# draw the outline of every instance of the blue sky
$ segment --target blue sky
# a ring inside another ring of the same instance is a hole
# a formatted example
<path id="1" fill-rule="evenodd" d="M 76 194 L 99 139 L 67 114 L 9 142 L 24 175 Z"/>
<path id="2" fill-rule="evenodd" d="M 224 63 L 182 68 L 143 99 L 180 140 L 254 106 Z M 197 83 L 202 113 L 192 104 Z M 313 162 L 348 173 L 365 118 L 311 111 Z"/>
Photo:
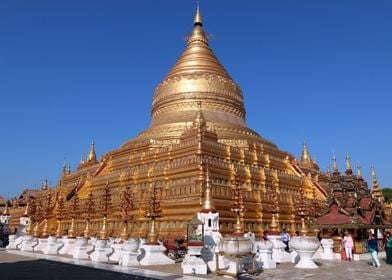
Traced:
<path id="1" fill-rule="evenodd" d="M 191 31 L 196 1 L 178 0 L 108 1 L 72 1 L 15 0 L 0 2 L 0 159 L 0 194 L 8 196 L 18 195 L 24 187 L 39 187 L 46 176 L 51 186 L 57 183 L 64 159 L 75 169 L 82 155 L 86 157 L 92 138 L 95 138 L 98 155 L 117 148 L 149 125 L 151 103 L 154 90 L 185 48 L 185 37 Z M 300 157 L 303 140 L 307 141 L 312 156 L 316 158 L 321 168 L 325 170 L 335 152 L 340 168 L 344 169 L 346 152 L 350 153 L 353 165 L 360 161 L 365 179 L 370 179 L 370 165 L 375 165 L 380 185 L 392 187 L 391 153 L 392 139 L 391 124 L 392 58 L 392 1 L 329 0 L 325 1 L 278 0 L 260 1 L 204 0 L 201 4 L 204 27 L 212 36 L 210 45 L 221 62 L 244 92 L 248 126 L 283 149 Z"/>

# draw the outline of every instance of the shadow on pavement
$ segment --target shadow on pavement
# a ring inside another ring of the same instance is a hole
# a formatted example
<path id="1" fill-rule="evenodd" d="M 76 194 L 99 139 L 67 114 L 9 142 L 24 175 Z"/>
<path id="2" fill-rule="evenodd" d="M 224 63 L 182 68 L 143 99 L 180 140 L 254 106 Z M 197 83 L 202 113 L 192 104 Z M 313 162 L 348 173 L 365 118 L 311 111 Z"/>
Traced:
<path id="1" fill-rule="evenodd" d="M 155 279 L 145 277 L 132 275 L 109 271 L 74 265 L 45 260 L 37 259 L 39 260 L 13 262 L 11 263 L 0 263 L 0 271 L 1 279 L 13 280 L 14 279 L 28 280 L 32 279 L 47 280 L 75 280 L 79 279 L 88 280 L 109 279 L 107 280 L 138 279 Z"/>

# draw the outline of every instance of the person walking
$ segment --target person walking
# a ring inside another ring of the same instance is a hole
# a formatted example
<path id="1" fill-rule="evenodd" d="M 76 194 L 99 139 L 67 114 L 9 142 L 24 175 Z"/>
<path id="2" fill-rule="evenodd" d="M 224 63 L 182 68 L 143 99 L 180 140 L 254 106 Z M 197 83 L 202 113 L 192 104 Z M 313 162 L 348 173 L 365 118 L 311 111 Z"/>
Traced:
<path id="1" fill-rule="evenodd" d="M 346 255 L 346 257 L 348 261 L 352 261 L 353 258 L 352 251 L 354 244 L 353 239 L 350 232 L 347 231 L 346 234 L 343 239 L 343 243 Z"/>
<path id="2" fill-rule="evenodd" d="M 281 241 L 286 245 L 285 250 L 287 252 L 289 252 L 289 246 L 290 236 L 287 231 L 288 230 L 284 229 L 283 230 L 281 234 Z"/>
<path id="3" fill-rule="evenodd" d="M 385 245 L 386 257 L 386 263 L 388 264 L 392 264 L 392 236 L 390 232 L 387 232 L 386 235 Z"/>
<path id="4" fill-rule="evenodd" d="M 380 262 L 378 258 L 378 248 L 377 239 L 375 238 L 375 234 L 371 234 L 369 237 L 368 242 L 368 251 L 371 255 L 372 259 L 372 266 L 375 267 L 380 267 Z"/>

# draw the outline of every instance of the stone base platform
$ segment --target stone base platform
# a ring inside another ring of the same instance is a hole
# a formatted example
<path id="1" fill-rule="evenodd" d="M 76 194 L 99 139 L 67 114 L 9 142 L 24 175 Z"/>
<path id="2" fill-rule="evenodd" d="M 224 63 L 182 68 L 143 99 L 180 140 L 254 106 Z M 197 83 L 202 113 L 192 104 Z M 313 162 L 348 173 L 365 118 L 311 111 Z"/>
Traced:
<path id="1" fill-rule="evenodd" d="M 126 267 L 107 263 L 97 263 L 87 260 L 74 260 L 69 256 L 47 255 L 31 252 L 23 252 L 16 250 L 7 251 L 0 249 L 0 263 L 3 267 L 2 276 L 5 279 L 23 279 L 27 270 L 31 279 L 49 280 L 53 279 L 52 275 L 56 274 L 56 279 L 61 280 L 78 279 L 83 276 L 87 277 L 82 279 L 97 279 L 104 278 L 108 280 L 117 280 L 122 277 L 124 278 L 130 275 L 138 276 L 138 279 L 183 279 L 187 280 L 196 279 L 222 279 L 222 277 L 218 277 L 213 273 L 206 275 L 183 275 L 180 262 L 170 265 Z M 310 270 L 295 269 L 293 263 L 286 263 L 278 264 L 276 269 L 266 270 L 255 276 L 258 279 L 317 279 L 322 280 L 345 279 L 353 280 L 356 279 L 366 280 L 383 279 L 392 279 L 392 265 L 385 264 L 385 257 L 381 256 L 381 268 L 371 268 L 371 261 L 362 260 L 350 262 L 346 262 L 338 260 L 315 260 L 319 267 L 317 270 Z"/>

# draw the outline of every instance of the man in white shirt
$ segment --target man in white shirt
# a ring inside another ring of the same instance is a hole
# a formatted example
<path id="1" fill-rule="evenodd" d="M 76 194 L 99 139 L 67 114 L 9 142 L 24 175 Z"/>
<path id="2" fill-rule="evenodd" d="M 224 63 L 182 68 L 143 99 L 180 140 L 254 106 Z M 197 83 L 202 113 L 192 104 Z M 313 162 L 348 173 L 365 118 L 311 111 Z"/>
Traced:
<path id="1" fill-rule="evenodd" d="M 285 250 L 287 252 L 289 252 L 289 246 L 290 236 L 287 231 L 288 230 L 284 229 L 283 230 L 280 236 L 281 236 L 281 241 L 286 245 Z"/>

